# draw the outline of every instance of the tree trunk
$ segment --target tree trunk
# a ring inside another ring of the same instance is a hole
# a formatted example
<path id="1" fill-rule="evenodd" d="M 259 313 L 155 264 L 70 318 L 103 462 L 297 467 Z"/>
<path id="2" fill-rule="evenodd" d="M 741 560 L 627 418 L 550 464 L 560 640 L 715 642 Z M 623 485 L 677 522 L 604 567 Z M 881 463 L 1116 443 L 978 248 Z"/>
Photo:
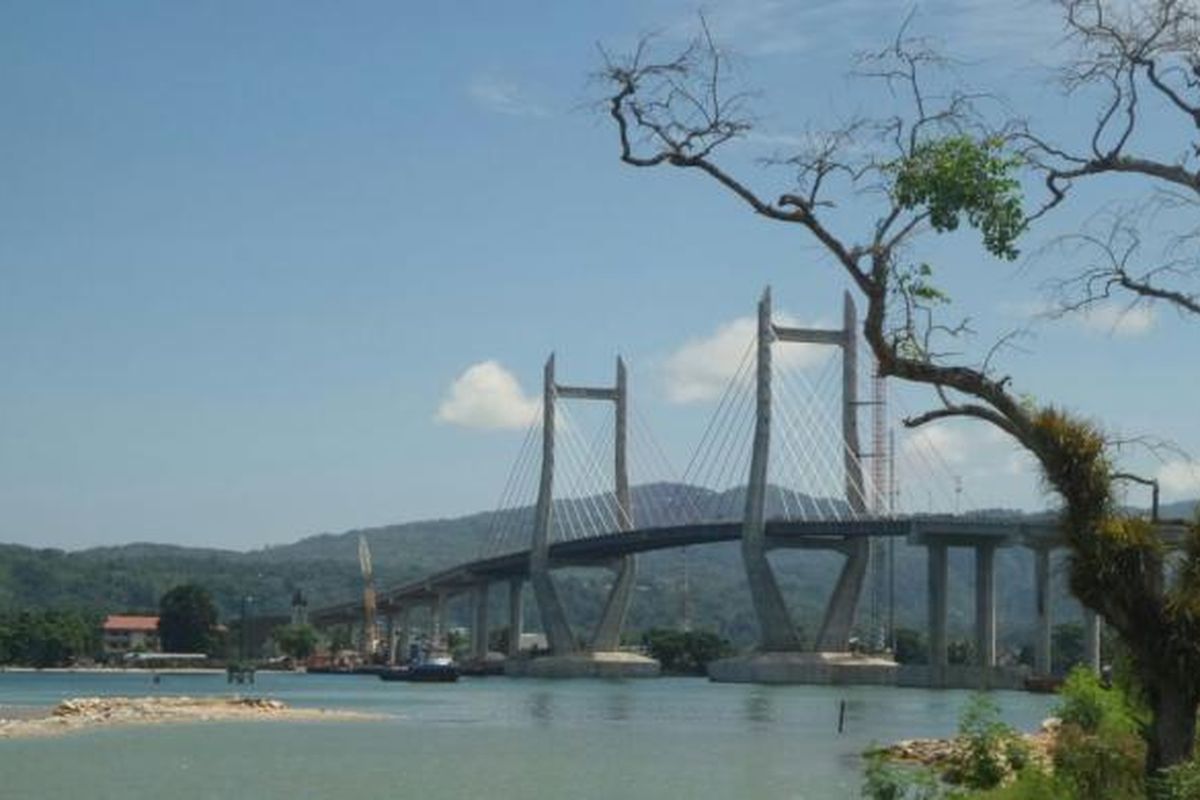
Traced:
<path id="1" fill-rule="evenodd" d="M 1148 734 L 1148 747 L 1146 769 L 1148 776 L 1160 770 L 1183 762 L 1192 758 L 1195 743 L 1198 699 L 1191 687 L 1176 681 L 1158 679 L 1148 693 L 1152 714 Z"/>

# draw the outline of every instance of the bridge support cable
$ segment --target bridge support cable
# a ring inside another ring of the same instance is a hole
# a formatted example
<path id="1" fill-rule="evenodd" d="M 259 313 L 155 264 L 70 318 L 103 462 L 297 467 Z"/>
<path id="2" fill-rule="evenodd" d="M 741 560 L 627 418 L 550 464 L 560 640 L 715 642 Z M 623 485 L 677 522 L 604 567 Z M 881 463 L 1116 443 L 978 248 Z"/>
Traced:
<path id="1" fill-rule="evenodd" d="M 716 438 L 715 431 L 722 427 L 722 422 L 728 414 L 735 396 L 743 385 L 746 373 L 750 369 L 752 362 L 750 358 L 753 352 L 754 340 L 752 336 L 748 341 L 734 374 L 729 380 L 714 412 L 710 417 L 704 433 L 692 453 L 690 458 L 681 475 L 681 479 L 686 481 L 690 476 L 694 477 L 699 471 L 698 464 L 704 462 Z"/>
<path id="2" fill-rule="evenodd" d="M 535 416 L 527 427 L 525 435 L 517 457 L 510 471 L 490 523 L 488 533 L 483 545 L 481 557 L 488 557 L 500 554 L 518 526 L 533 521 L 529 510 L 535 497 L 533 478 L 535 474 L 537 433 L 541 430 L 537 418 L 541 413 L 540 404 L 535 412 Z"/>
<path id="3" fill-rule="evenodd" d="M 899 501 L 899 496 L 908 498 L 907 513 L 952 513 L 955 508 L 954 486 L 958 477 L 943 456 L 935 438 L 936 423 L 914 429 L 905 427 L 905 434 L 897 450 L 897 461 L 896 470 L 899 477 L 898 485 L 904 487 L 904 494 L 898 494 L 897 508 L 905 508 Z M 896 393 L 892 399 L 901 419 L 914 415 L 902 396 Z M 927 501 L 924 509 L 920 508 L 920 492 L 917 487 L 923 488 Z M 969 505 L 975 505 L 968 492 L 964 492 Z M 932 500 L 935 496 L 939 499 L 936 507 Z"/>
<path id="4" fill-rule="evenodd" d="M 570 423 L 565 420 L 565 408 L 556 408 L 556 427 L 554 433 L 556 452 L 556 468 L 558 472 L 554 483 L 558 486 L 566 488 L 566 492 L 556 491 L 551 502 L 552 511 L 550 525 L 547 535 L 550 542 L 574 540 L 583 536 L 584 522 L 583 511 L 572 496 L 575 483 L 578 479 L 578 472 L 574 467 L 573 453 L 567 443 L 559 441 L 559 435 L 570 429 Z"/>
<path id="5" fill-rule="evenodd" d="M 680 484 L 679 476 L 634 406 L 631 410 L 629 431 L 634 445 L 631 450 L 631 465 L 635 475 L 641 479 L 635 482 L 644 486 L 641 498 L 631 506 L 631 515 L 636 527 L 660 527 L 685 524 L 697 515 L 691 510 L 692 498 Z"/>
<path id="6" fill-rule="evenodd" d="M 581 516 L 588 524 L 580 538 L 592 537 L 622 529 L 622 518 L 619 511 L 614 510 L 617 504 L 614 490 L 604 485 L 606 481 L 597 468 L 588 447 L 579 434 L 574 419 L 564 407 L 561 411 L 565 421 L 561 431 L 566 439 L 564 451 L 572 457 L 575 474 L 573 484 L 568 487 L 568 495 L 574 504 L 581 506 Z"/>
<path id="7" fill-rule="evenodd" d="M 697 507 L 702 519 L 714 520 L 721 519 L 719 504 L 724 495 L 723 490 L 727 488 L 719 477 L 723 469 L 728 469 L 730 445 L 735 446 L 740 437 L 736 435 L 737 428 L 744 427 L 753 404 L 751 386 L 749 379 L 753 366 L 753 339 L 751 339 L 733 376 L 728 383 L 717 409 L 712 416 L 700 443 L 695 450 L 681 478 L 685 482 L 710 490 L 711 494 Z"/>
<path id="8" fill-rule="evenodd" d="M 721 520 L 720 502 L 727 487 L 725 482 L 729 474 L 731 452 L 735 452 L 739 442 L 743 439 L 753 403 L 751 390 L 743 378 L 735 376 L 739 383 L 732 386 L 733 391 L 724 414 L 720 417 L 701 459 L 694 460 L 689 472 L 685 472 L 684 480 L 709 491 L 701 509 L 702 515 L 707 520 Z"/>
<path id="9" fill-rule="evenodd" d="M 713 490 L 710 500 L 708 517 L 714 521 L 736 520 L 741 518 L 743 509 L 737 506 L 740 498 L 744 502 L 744 494 L 739 498 L 738 490 L 744 486 L 744 476 L 748 473 L 751 450 L 750 439 L 755 424 L 753 412 L 755 392 L 752 384 L 748 384 L 744 393 L 745 403 L 740 408 L 741 413 L 731 419 L 720 451 L 716 453 L 711 474 L 706 474 L 706 484 Z"/>
<path id="10" fill-rule="evenodd" d="M 521 450 L 509 476 L 507 484 L 497 505 L 497 513 L 493 518 L 488 545 L 489 554 L 497 553 L 519 514 L 522 502 L 532 502 L 534 469 L 536 464 L 536 448 L 535 443 L 538 426 L 535 422 L 528 427 Z"/>
<path id="11" fill-rule="evenodd" d="M 789 413 L 781 408 L 777 416 L 781 423 L 778 427 L 780 431 L 781 455 L 787 454 L 795 465 L 798 474 L 796 485 L 802 488 L 813 513 L 801 513 L 801 519 L 830 519 L 841 521 L 844 517 L 841 506 L 832 499 L 833 496 L 821 479 L 822 474 L 818 469 L 812 454 L 819 451 L 812 447 L 806 447 L 800 440 L 804 436 L 797 430 L 798 426 Z"/>
<path id="12" fill-rule="evenodd" d="M 797 392 L 792 392 L 786 370 L 781 370 L 777 390 L 779 416 L 782 422 L 781 438 L 785 448 L 790 448 L 794 460 L 807 466 L 810 479 L 801 484 L 807 493 L 813 513 L 810 518 L 843 520 L 847 515 L 845 502 L 835 499 L 843 492 L 837 481 L 841 471 L 836 452 L 818 442 L 814 432 L 816 425 L 810 408 L 805 419 L 800 419 L 799 414 L 808 404 L 792 399 Z M 835 360 L 830 358 L 816 385 L 820 387 L 831 373 Z M 818 390 L 808 399 L 810 404 L 824 401 Z"/>
<path id="13" fill-rule="evenodd" d="M 782 422 L 782 440 L 785 447 L 793 447 L 793 451 L 797 448 L 805 454 L 807 459 L 797 453 L 794 458 L 808 462 L 807 473 L 812 476 L 811 496 L 821 498 L 827 517 L 838 521 L 855 518 L 849 505 L 840 500 L 835 500 L 843 488 L 838 485 L 841 469 L 839 449 L 825 437 L 820 441 L 817 429 L 823 427 L 823 421 L 814 419 L 810 409 L 807 419 L 795 420 L 795 413 L 805 404 L 797 397 L 802 393 L 792 385 L 785 372 L 781 371 L 776 382 L 777 394 L 780 400 L 778 416 Z M 792 439 L 797 440 L 794 447 Z"/>
<path id="14" fill-rule="evenodd" d="M 844 492 L 844 485 L 840 485 L 842 476 L 841 449 L 829 433 L 828 421 L 820 418 L 814 407 L 820 402 L 820 398 L 811 397 L 805 418 L 798 420 L 794 418 L 805 403 L 798 398 L 805 393 L 795 385 L 786 373 L 780 373 L 777 383 L 782 407 L 780 417 L 796 436 L 805 440 L 800 446 L 808 456 L 809 470 L 814 476 L 813 490 L 825 498 L 828 516 L 838 520 L 857 518 L 852 505 L 843 499 L 836 499 Z"/>
<path id="15" fill-rule="evenodd" d="M 810 428 L 821 441 L 820 452 L 831 454 L 835 463 L 850 464 L 853 468 L 845 472 L 845 500 L 847 507 L 847 514 L 850 519 L 860 519 L 868 516 L 870 488 L 866 483 L 862 460 L 857 442 L 849 442 L 835 432 L 843 429 L 844 425 L 835 420 L 824 403 L 815 402 L 810 405 L 812 412 Z M 815 396 L 814 388 L 802 371 L 797 370 L 795 375 L 782 372 L 779 383 L 794 397 Z M 853 409 L 847 408 L 846 413 L 857 414 L 857 404 Z"/>

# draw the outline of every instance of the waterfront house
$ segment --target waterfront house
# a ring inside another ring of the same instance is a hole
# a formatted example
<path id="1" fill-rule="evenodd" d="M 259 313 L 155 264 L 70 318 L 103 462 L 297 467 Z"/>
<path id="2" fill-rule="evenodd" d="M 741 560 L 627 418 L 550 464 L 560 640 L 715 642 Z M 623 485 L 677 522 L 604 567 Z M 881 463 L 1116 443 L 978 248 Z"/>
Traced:
<path id="1" fill-rule="evenodd" d="M 109 615 L 104 621 L 102 627 L 102 637 L 104 653 L 118 655 L 130 652 L 157 652 L 160 648 L 158 632 L 159 616 L 125 615 Z"/>

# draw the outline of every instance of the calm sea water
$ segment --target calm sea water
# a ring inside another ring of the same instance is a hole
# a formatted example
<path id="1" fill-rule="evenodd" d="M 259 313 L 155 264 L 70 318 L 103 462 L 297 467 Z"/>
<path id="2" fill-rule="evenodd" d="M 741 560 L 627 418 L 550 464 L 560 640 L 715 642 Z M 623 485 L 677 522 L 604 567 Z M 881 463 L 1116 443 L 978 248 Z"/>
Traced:
<path id="1" fill-rule="evenodd" d="M 668 678 L 638 681 L 543 681 L 496 678 L 465 679 L 453 685 L 386 683 L 369 676 L 315 676 L 261 673 L 253 693 L 274 696 L 296 705 L 366 710 L 389 715 L 384 721 L 209 723 L 89 731 L 50 739 L 0 741 L 0 798 L 171 798 L 399 798 L 662 798 L 813 798 L 858 798 L 862 750 L 873 742 L 952 733 L 967 693 L 871 687 L 770 687 L 711 684 L 704 680 Z M 142 675 L 38 674 L 0 673 L 0 716 L 13 707 L 48 706 L 70 696 L 129 694 L 228 694 L 224 676 L 165 676 L 157 687 Z M 1050 698 L 1016 693 L 997 693 L 1006 722 L 1031 729 L 1049 712 Z M 838 705 L 847 701 L 845 733 L 837 734 Z"/>

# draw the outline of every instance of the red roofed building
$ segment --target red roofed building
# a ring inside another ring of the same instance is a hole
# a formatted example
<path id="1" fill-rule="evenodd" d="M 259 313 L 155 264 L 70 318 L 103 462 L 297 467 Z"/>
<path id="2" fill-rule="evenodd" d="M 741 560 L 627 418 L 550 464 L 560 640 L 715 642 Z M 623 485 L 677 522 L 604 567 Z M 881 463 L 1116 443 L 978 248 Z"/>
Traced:
<path id="1" fill-rule="evenodd" d="M 133 651 L 156 652 L 160 649 L 158 633 L 159 616 L 119 615 L 108 615 L 102 626 L 102 632 L 104 651 L 110 654 L 121 654 Z"/>

